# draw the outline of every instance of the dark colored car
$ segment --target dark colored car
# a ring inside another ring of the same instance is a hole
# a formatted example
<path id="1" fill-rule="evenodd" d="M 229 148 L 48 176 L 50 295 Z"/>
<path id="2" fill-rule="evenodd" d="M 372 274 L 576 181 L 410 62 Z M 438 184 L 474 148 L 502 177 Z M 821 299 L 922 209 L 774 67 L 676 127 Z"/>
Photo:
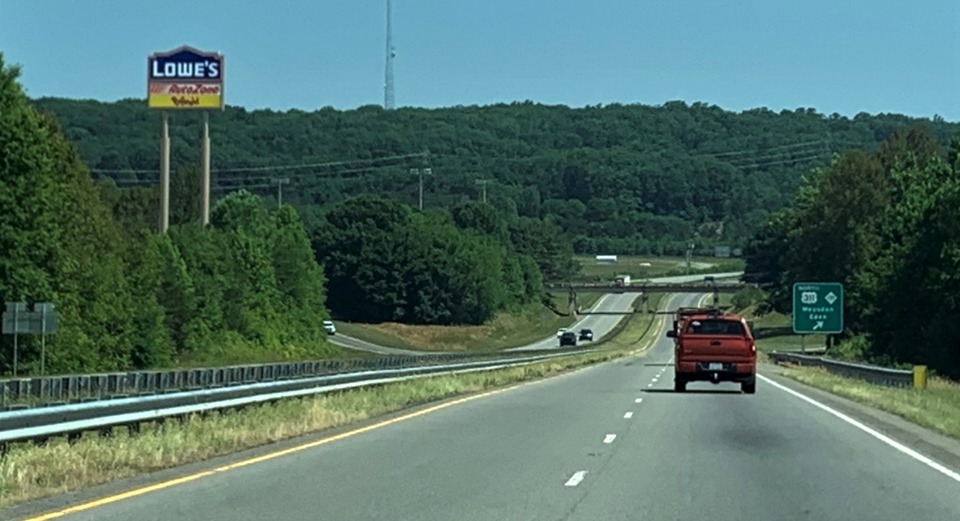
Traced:
<path id="1" fill-rule="evenodd" d="M 566 331 L 561 335 L 559 340 L 560 346 L 577 346 L 577 337 L 576 333 L 570 331 Z"/>
<path id="2" fill-rule="evenodd" d="M 593 341 L 594 337 L 593 331 L 590 329 L 581 329 L 579 333 L 579 340 Z"/>

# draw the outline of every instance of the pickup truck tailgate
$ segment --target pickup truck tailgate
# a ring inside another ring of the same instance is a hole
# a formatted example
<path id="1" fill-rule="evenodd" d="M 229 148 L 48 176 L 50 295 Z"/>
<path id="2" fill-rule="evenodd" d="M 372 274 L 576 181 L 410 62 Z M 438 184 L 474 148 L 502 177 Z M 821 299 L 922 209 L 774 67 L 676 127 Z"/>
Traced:
<path id="1" fill-rule="evenodd" d="M 752 339 L 740 336 L 694 335 L 685 334 L 678 348 L 679 354 L 683 359 L 697 359 L 721 361 L 736 361 L 755 356 Z"/>

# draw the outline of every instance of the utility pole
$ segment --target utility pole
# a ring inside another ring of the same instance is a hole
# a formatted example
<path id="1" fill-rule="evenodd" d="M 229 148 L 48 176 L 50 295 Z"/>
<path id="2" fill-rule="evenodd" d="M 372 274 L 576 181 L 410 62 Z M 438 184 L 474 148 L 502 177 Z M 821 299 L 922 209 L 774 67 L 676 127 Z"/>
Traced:
<path id="1" fill-rule="evenodd" d="M 277 185 L 277 198 L 278 208 L 280 208 L 282 204 L 282 185 L 287 184 L 290 182 L 289 178 L 280 178 L 274 180 Z"/>
<path id="2" fill-rule="evenodd" d="M 423 200 L 424 189 L 423 176 L 426 175 L 432 175 L 432 168 L 425 168 L 421 169 L 417 168 L 410 168 L 410 174 L 419 176 L 419 210 L 422 211 L 424 207 Z"/>
<path id="3" fill-rule="evenodd" d="M 487 201 L 487 184 L 491 181 L 487 179 L 476 179 L 476 183 L 482 186 L 482 200 L 485 204 Z"/>

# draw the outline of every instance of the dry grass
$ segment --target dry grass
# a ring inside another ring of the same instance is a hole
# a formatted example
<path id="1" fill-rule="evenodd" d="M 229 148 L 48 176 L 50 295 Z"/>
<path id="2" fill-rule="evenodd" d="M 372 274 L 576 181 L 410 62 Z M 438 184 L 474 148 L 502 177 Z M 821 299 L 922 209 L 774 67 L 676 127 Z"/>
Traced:
<path id="1" fill-rule="evenodd" d="M 362 420 L 423 403 L 558 374 L 582 366 L 622 356 L 625 352 L 612 350 L 533 364 L 522 367 L 476 373 L 426 378 L 410 381 L 253 407 L 240 411 L 192 417 L 182 422 L 173 421 L 143 429 L 139 435 L 129 436 L 124 429 L 116 429 L 112 437 L 85 436 L 72 445 L 61 439 L 52 440 L 45 446 L 22 444 L 11 447 L 10 451 L 0 462 L 0 509 L 29 500 L 83 488 L 143 473 L 190 463 Z"/>
<path id="2" fill-rule="evenodd" d="M 785 371 L 785 375 L 798 381 L 885 411 L 899 416 L 909 421 L 951 437 L 960 439 L 960 383 L 937 378 L 928 379 L 928 389 L 922 390 L 893 388 L 874 385 L 859 380 L 846 378 L 831 374 L 820 368 L 790 368 Z"/>
<path id="3" fill-rule="evenodd" d="M 340 323 L 338 328 L 343 334 L 388 347 L 426 351 L 491 351 L 525 345 L 553 335 L 558 328 L 570 326 L 574 321 L 573 317 L 559 316 L 540 304 L 530 307 L 519 314 L 500 313 L 487 324 L 476 326 L 436 326 L 393 323 L 370 324 Z M 584 301 L 591 305 L 596 299 L 588 295 Z M 562 297 L 562 304 L 566 304 L 566 297 Z"/>
<path id="4" fill-rule="evenodd" d="M 614 349 L 631 349 L 639 347 L 647 347 L 652 344 L 646 345 L 646 341 L 655 341 L 657 338 L 650 338 L 651 331 L 658 331 L 657 324 L 662 322 L 668 315 L 644 314 L 634 314 L 627 317 L 622 324 L 624 324 L 623 328 L 608 340 L 603 343 L 604 347 L 610 347 Z M 664 295 L 660 293 L 652 293 L 649 298 L 648 307 L 652 309 L 659 309 L 661 304 L 664 300 Z"/>
<path id="5" fill-rule="evenodd" d="M 618 275 L 628 274 L 635 278 L 649 278 L 667 275 L 677 271 L 686 269 L 686 259 L 682 257 L 667 257 L 618 255 L 618 262 L 614 264 L 598 264 L 594 256 L 583 256 L 579 255 L 573 257 L 581 266 L 581 277 L 587 280 L 611 280 Z M 697 257 L 692 259 L 692 268 L 697 270 L 710 269 L 721 263 L 728 264 L 743 261 L 727 258 Z"/>

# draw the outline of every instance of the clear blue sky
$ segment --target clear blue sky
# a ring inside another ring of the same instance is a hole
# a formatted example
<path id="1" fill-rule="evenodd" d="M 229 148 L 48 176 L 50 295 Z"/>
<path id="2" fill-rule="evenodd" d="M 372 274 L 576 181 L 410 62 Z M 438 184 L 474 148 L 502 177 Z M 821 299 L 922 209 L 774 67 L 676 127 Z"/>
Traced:
<path id="1" fill-rule="evenodd" d="M 960 121 L 960 0 L 937 0 L 394 0 L 396 104 L 430 107 L 530 100 L 575 106 L 612 102 L 658 104 L 671 100 L 702 101 L 735 111 L 764 105 L 775 110 L 812 107 L 823 113 L 894 112 Z M 146 55 L 185 44 L 224 53 L 227 104 L 256 108 L 313 110 L 328 105 L 343 109 L 383 102 L 385 0 L 167 0 L 152 2 L 124 0 L 0 0 L 0 49 L 7 61 L 23 65 L 22 79 L 30 95 L 110 100 L 145 96 Z"/>

